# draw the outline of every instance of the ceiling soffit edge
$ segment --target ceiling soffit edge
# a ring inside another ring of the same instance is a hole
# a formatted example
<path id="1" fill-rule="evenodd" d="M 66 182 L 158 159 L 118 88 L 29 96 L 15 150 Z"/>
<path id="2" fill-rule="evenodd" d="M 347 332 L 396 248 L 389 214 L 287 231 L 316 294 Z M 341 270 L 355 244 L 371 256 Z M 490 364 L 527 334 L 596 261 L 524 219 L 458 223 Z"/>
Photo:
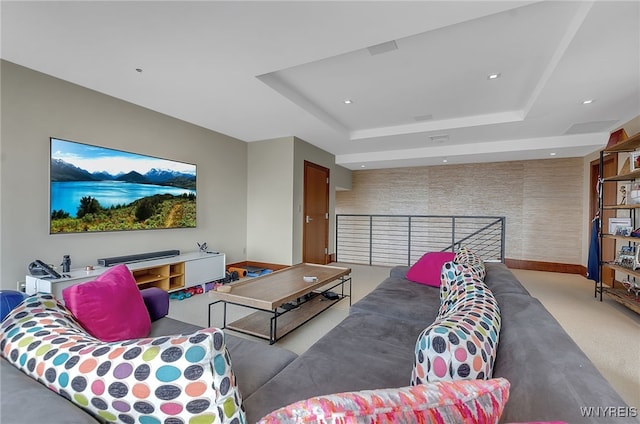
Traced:
<path id="1" fill-rule="evenodd" d="M 499 154 L 511 152 L 548 150 L 573 148 L 578 149 L 591 148 L 595 149 L 603 147 L 609 137 L 609 133 L 604 132 L 600 133 L 576 134 L 567 136 L 514 140 L 507 140 L 491 142 L 462 144 L 458 145 L 443 145 L 413 149 L 395 150 L 390 150 L 374 152 L 336 155 L 336 163 L 343 165 L 349 164 L 397 160 L 423 158 L 436 158 L 462 156 L 478 154 Z"/>

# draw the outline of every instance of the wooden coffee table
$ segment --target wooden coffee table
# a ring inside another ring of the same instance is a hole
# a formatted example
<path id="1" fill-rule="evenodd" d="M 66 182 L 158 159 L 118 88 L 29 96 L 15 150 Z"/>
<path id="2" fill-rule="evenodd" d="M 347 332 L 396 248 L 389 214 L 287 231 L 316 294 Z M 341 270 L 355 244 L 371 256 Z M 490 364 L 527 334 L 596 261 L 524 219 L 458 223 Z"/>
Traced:
<path id="1" fill-rule="evenodd" d="M 262 276 L 241 281 L 230 285 L 231 292 L 210 291 L 209 295 L 216 300 L 209 304 L 209 326 L 211 326 L 212 307 L 222 302 L 224 308 L 223 315 L 223 329 L 228 329 L 265 339 L 272 344 L 282 337 L 310 320 L 347 296 L 351 305 L 351 269 L 331 266 L 303 263 Z M 234 305 L 253 309 L 258 311 L 228 324 L 227 323 L 227 305 Z M 304 282 L 304 276 L 312 276 L 318 279 L 314 282 Z M 334 299 L 327 299 L 326 294 L 330 291 L 338 296 Z M 339 287 L 339 294 L 331 291 Z M 348 293 L 345 293 L 345 284 L 348 284 Z"/>

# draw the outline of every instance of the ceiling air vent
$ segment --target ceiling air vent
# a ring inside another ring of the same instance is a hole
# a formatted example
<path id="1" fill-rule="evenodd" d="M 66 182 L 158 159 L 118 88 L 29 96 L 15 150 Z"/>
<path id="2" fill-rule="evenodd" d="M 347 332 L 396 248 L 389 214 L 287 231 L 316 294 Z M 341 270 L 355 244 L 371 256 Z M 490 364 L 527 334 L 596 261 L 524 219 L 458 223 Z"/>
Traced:
<path id="1" fill-rule="evenodd" d="M 372 46 L 367 48 L 371 56 L 385 53 L 399 49 L 398 48 L 396 42 L 392 40 L 392 41 L 387 42 Z"/>
<path id="2" fill-rule="evenodd" d="M 429 136 L 429 138 L 431 141 L 438 142 L 444 142 L 449 140 L 449 138 L 448 134 L 438 134 L 440 135 L 435 135 Z"/>

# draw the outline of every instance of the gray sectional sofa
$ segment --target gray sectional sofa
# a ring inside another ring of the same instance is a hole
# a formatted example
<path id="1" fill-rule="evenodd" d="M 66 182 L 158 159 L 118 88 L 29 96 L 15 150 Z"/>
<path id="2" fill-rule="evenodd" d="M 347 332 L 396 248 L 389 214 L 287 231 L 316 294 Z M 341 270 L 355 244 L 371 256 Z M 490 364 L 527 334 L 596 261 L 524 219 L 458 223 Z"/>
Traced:
<path id="1" fill-rule="evenodd" d="M 247 421 L 252 423 L 274 410 L 293 402 L 314 396 L 349 391 L 407 386 L 410 382 L 416 340 L 421 331 L 433 321 L 437 314 L 440 302 L 438 289 L 408 281 L 405 277 L 408 267 L 397 267 L 392 269 L 388 278 L 369 294 L 353 305 L 347 317 L 300 356 L 279 347 L 227 334 L 227 344 L 238 385 L 242 393 Z M 636 418 L 624 418 L 608 416 L 583 417 L 581 408 L 628 407 L 585 355 L 538 300 L 532 297 L 508 268 L 499 263 L 487 263 L 485 283 L 492 291 L 501 309 L 502 325 L 493 376 L 506 378 L 511 384 L 509 399 L 500 422 L 551 421 L 608 423 L 637 422 Z M 41 422 L 54 423 L 95 423 L 94 418 L 24 374 L 3 359 L 0 363 L 0 422 L 4 424 Z M 151 337 L 194 331 L 196 326 L 165 317 L 154 322 Z"/>

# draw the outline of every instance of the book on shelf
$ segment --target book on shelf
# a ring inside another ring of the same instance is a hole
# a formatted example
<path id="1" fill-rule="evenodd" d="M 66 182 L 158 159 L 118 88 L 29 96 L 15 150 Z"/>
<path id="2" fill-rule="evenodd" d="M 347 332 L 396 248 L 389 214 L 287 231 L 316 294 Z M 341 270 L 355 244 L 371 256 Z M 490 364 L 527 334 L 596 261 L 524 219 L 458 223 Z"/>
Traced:
<path id="1" fill-rule="evenodd" d="M 634 183 L 632 184 L 628 184 L 627 193 L 626 204 L 640 204 L 640 184 L 638 183 Z"/>
<path id="2" fill-rule="evenodd" d="M 606 148 L 609 148 L 618 143 L 627 139 L 628 137 L 625 130 L 622 128 L 611 133 Z"/>
<path id="3" fill-rule="evenodd" d="M 617 218 L 619 217 L 613 217 L 609 218 L 608 225 L 608 233 L 614 235 L 630 236 L 630 235 L 633 230 L 631 220 L 631 218 L 625 217 Z"/>
<path id="4" fill-rule="evenodd" d="M 637 170 L 640 169 L 640 151 L 633 151 L 635 152 L 631 152 L 630 159 L 630 171 L 632 172 Z"/>
<path id="5" fill-rule="evenodd" d="M 634 246 L 622 246 L 616 256 L 614 263 L 621 266 L 629 268 L 633 268 L 634 264 L 635 256 L 635 250 Z"/>

